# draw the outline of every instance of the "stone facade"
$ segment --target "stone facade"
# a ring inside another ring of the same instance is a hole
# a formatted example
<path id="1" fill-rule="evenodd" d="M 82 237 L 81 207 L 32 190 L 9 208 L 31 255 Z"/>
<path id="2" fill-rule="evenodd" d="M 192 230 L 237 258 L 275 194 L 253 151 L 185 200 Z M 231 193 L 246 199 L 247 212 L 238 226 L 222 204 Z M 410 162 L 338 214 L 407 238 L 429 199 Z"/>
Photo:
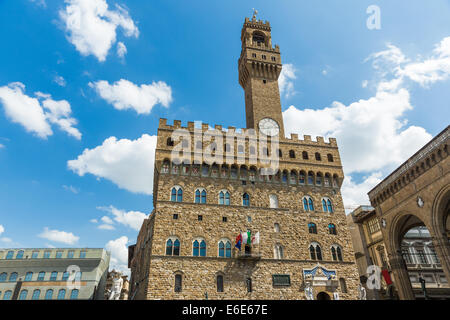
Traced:
<path id="1" fill-rule="evenodd" d="M 248 130 L 230 127 L 226 130 L 217 124 L 213 129 L 207 124 L 197 126 L 191 121 L 184 128 L 178 119 L 170 126 L 164 118 L 160 120 L 154 170 L 154 209 L 149 218 L 144 221 L 135 245 L 129 247 L 129 266 L 131 270 L 130 299 L 305 299 L 305 281 L 312 283 L 315 296 L 323 291 L 331 298 L 356 299 L 359 279 L 340 190 L 344 176 L 336 140 L 331 138 L 326 143 L 321 136 L 314 141 L 307 135 L 301 141 L 295 133 L 285 139 L 277 79 L 281 68 L 279 47 L 271 48 L 270 25 L 254 19 L 245 19 L 242 35 L 243 51 L 239 60 L 239 80 L 245 91 L 247 123 Z M 234 247 L 237 235 L 248 230 L 254 235 L 259 232 L 260 242 L 251 246 L 251 252 L 240 251 Z M 279 126 L 279 136 L 269 138 L 267 144 L 258 129 L 258 122 L 262 117 L 274 119 Z M 332 275 L 328 279 L 319 271 L 314 279 L 305 279 L 304 272 L 319 265 Z M 277 163 L 279 170 L 264 175 L 261 168 L 267 168 L 266 154 Z M 222 257 L 219 251 L 219 242 L 231 244 L 230 257 Z M 196 240 L 207 245 L 202 255 L 195 256 L 193 247 Z M 309 249 L 312 243 L 320 246 L 322 257 L 312 256 Z M 179 240 L 179 252 L 168 250 L 168 240 Z M 229 204 L 218 196 L 221 192 L 229 194 Z M 314 209 L 304 205 L 304 197 L 313 201 Z M 212 153 L 214 161 L 205 160 L 204 153 Z M 257 66 L 251 59 L 269 60 Z M 310 234 L 309 223 L 315 223 L 316 231 Z M 261 44 L 253 43 L 255 34 L 260 37 Z M 282 283 L 278 282 L 279 275 L 289 280 Z M 189 152 L 177 152 L 180 145 Z M 329 224 L 334 225 L 336 232 L 330 232 Z M 204 198 L 199 197 L 201 190 L 205 192 Z M 339 246 L 340 255 L 335 253 Z"/>
<path id="2" fill-rule="evenodd" d="M 441 263 L 448 282 L 450 278 L 450 247 L 449 243 L 450 227 L 450 165 L 448 145 L 450 134 L 450 127 L 448 127 L 439 134 L 368 193 L 370 200 L 382 227 L 383 238 L 385 243 L 389 261 L 393 272 L 394 283 L 401 299 L 414 299 L 415 297 L 408 273 L 406 265 L 401 252 L 401 240 L 404 234 L 412 228 L 419 226 L 426 226 L 430 233 L 433 246 Z"/>

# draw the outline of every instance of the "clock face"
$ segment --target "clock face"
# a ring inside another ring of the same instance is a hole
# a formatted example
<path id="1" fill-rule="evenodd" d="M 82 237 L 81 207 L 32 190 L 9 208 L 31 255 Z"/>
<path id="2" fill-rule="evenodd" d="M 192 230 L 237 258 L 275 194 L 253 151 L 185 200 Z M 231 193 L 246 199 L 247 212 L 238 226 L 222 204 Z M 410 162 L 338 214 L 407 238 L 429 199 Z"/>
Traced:
<path id="1" fill-rule="evenodd" d="M 268 136 L 275 136 L 279 134 L 279 127 L 278 123 L 274 120 L 270 118 L 265 118 L 259 121 L 259 130 L 264 134 Z"/>

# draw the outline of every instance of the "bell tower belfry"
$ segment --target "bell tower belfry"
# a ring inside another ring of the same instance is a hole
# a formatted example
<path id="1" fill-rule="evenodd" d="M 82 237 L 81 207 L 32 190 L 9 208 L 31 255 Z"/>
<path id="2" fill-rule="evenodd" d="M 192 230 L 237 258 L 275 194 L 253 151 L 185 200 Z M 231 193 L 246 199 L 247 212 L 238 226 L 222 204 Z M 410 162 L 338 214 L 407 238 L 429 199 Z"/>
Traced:
<path id="1" fill-rule="evenodd" d="M 239 74 L 239 82 L 245 92 L 246 118 L 246 126 L 271 136 L 278 136 L 284 139 L 284 130 L 278 81 L 279 76 L 282 69 L 280 49 L 278 45 L 272 48 L 271 29 L 269 21 L 256 20 L 256 13 L 252 19 L 246 18 L 241 33 L 242 51 L 238 62 Z"/>

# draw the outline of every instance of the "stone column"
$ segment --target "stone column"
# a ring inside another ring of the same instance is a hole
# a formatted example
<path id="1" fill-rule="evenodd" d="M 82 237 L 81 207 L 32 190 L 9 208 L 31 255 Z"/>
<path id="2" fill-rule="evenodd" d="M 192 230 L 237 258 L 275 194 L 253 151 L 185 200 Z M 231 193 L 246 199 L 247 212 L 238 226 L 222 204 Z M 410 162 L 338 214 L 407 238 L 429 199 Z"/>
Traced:
<path id="1" fill-rule="evenodd" d="M 406 266 L 400 251 L 393 254 L 389 254 L 389 259 L 394 279 L 394 284 L 399 294 L 400 300 L 414 300 L 415 298 L 409 277 L 409 276 Z"/>

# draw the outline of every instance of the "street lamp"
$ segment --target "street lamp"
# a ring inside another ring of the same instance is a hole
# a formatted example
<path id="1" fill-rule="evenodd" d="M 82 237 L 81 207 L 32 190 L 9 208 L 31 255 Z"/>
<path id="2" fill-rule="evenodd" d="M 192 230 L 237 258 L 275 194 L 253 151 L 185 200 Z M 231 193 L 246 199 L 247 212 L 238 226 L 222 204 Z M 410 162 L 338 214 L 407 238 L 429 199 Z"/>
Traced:
<path id="1" fill-rule="evenodd" d="M 429 298 L 427 294 L 426 287 L 425 283 L 426 284 L 425 278 L 424 280 L 420 275 L 419 280 L 420 284 L 421 283 L 422 290 L 424 294 L 425 299 L 428 300 Z"/>

